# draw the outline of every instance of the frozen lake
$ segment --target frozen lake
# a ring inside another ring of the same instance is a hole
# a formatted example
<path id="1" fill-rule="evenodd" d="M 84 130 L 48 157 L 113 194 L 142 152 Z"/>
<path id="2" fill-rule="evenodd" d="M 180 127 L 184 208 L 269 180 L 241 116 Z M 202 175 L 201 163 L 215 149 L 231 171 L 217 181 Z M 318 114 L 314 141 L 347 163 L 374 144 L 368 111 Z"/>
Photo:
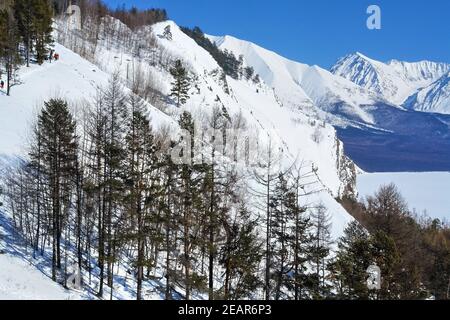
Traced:
<path id="1" fill-rule="evenodd" d="M 420 214 L 426 211 L 428 216 L 435 218 L 445 219 L 450 222 L 450 173 L 446 172 L 421 172 L 417 173 L 368 173 L 359 175 L 357 179 L 357 187 L 361 198 L 373 194 L 380 186 L 393 183 L 397 186 L 401 193 L 408 203 L 410 210 L 414 209 Z"/>

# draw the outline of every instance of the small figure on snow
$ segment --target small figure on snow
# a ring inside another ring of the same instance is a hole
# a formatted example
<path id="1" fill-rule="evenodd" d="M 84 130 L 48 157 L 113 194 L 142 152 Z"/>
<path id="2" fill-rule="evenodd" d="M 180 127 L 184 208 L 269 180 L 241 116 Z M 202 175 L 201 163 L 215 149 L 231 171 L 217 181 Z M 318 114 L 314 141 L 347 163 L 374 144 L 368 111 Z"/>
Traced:
<path id="1" fill-rule="evenodd" d="M 59 60 L 59 55 L 60 54 L 56 53 L 54 55 L 54 60 L 57 61 Z"/>
<path id="2" fill-rule="evenodd" d="M 54 50 L 52 49 L 51 48 L 49 55 L 49 62 L 51 63 L 53 59 L 54 54 Z"/>
<path id="3" fill-rule="evenodd" d="M 3 80 L 1 80 L 0 83 L 0 89 L 3 89 L 5 84 Z"/>

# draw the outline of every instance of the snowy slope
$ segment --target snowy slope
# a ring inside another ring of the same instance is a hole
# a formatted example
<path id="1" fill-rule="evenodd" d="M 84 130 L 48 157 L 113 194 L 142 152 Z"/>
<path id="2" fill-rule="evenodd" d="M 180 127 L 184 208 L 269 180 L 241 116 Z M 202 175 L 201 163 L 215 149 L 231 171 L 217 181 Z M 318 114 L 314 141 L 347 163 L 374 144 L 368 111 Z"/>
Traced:
<path id="1" fill-rule="evenodd" d="M 358 85 L 384 97 L 390 103 L 396 105 L 401 105 L 409 97 L 421 88 L 429 85 L 441 77 L 450 70 L 450 65 L 448 64 L 425 61 L 411 63 L 392 60 L 387 63 L 374 60 L 358 52 L 346 56 L 342 58 L 332 67 L 331 72 L 347 79 Z"/>
<path id="2" fill-rule="evenodd" d="M 36 108 L 40 107 L 45 99 L 62 96 L 71 99 L 77 100 L 84 97 L 87 98 L 94 95 L 98 87 L 106 84 L 108 79 L 106 74 L 100 71 L 98 67 L 84 61 L 81 63 L 79 56 L 61 46 L 56 43 L 55 50 L 60 54 L 63 60 L 52 63 L 46 63 L 42 66 L 33 65 L 29 68 L 23 67 L 20 71 L 20 77 L 22 84 L 12 88 L 10 97 L 6 96 L 4 92 L 0 92 L 0 128 L 1 132 L 0 147 L 0 154 L 12 155 L 21 153 L 25 144 L 30 123 L 36 113 Z"/>
<path id="3" fill-rule="evenodd" d="M 295 98 L 291 105 L 289 99 L 280 104 L 280 95 L 272 89 L 271 84 L 258 85 L 242 80 L 237 81 L 227 76 L 227 84 L 231 93 L 227 94 L 222 83 L 218 80 L 217 71 L 220 67 L 210 54 L 195 43 L 195 41 L 182 32 L 174 22 L 169 21 L 157 24 L 146 30 L 154 35 L 158 45 L 166 54 L 174 59 L 181 59 L 189 68 L 195 79 L 195 86 L 199 89 L 192 89 L 191 97 L 183 108 L 197 113 L 204 113 L 216 106 L 224 106 L 230 115 L 242 114 L 248 122 L 250 130 L 257 131 L 259 136 L 264 137 L 268 136 L 281 147 L 292 160 L 299 156 L 307 157 L 306 161 L 318 168 L 320 177 L 326 187 L 335 197 L 344 191 L 344 185 L 349 181 L 343 181 L 336 166 L 343 154 L 341 149 L 338 156 L 335 131 L 331 125 L 323 125 L 298 110 L 298 108 L 311 108 L 314 104 L 300 91 L 293 91 L 295 85 L 282 96 L 287 98 L 290 91 Z M 109 73 L 119 70 L 124 77 L 130 65 L 139 66 L 140 71 L 160 79 L 160 89 L 166 95 L 170 93 L 170 86 L 171 78 L 167 71 L 154 66 L 148 63 L 149 54 L 142 52 L 141 57 L 137 57 L 131 53 L 128 48 L 119 45 L 111 46 L 101 39 L 96 49 L 96 63 Z M 313 133 L 319 130 L 324 138 L 320 144 L 316 143 L 312 137 Z M 169 25 L 171 29 L 172 41 L 163 37 L 164 30 Z M 166 111 L 175 119 L 182 111 L 173 108 Z M 118 28 L 127 29 L 124 25 L 118 23 Z"/>
<path id="4" fill-rule="evenodd" d="M 77 299 L 77 296 L 64 289 L 40 272 L 33 266 L 28 264 L 20 258 L 5 254 L 0 254 L 0 300 L 58 300 Z"/>
<path id="5" fill-rule="evenodd" d="M 446 114 L 450 114 L 450 72 L 449 72 L 431 84 L 423 88 L 409 98 L 405 103 L 405 107 L 415 110 L 427 112 L 434 112 Z"/>
<path id="6" fill-rule="evenodd" d="M 79 292 L 67 290 L 51 280 L 51 278 L 45 272 L 45 265 L 38 260 L 31 259 L 31 253 L 21 242 L 21 236 L 16 233 L 5 213 L 0 210 L 0 300 L 20 300 L 24 299 L 29 300 L 66 300 L 87 298 L 87 295 L 80 294 Z"/>
<path id="7" fill-rule="evenodd" d="M 314 111 L 314 101 L 292 80 L 292 93 L 295 101 L 289 100 L 289 90 L 280 93 L 265 82 L 257 85 L 250 81 L 227 78 L 224 85 L 218 74 L 219 66 L 207 52 L 181 31 L 174 22 L 164 22 L 145 30 L 155 36 L 159 50 L 174 59 L 179 58 L 187 65 L 193 79 L 191 97 L 181 110 L 170 104 L 164 111 L 148 105 L 149 114 L 153 127 L 168 126 L 174 135 L 178 131 L 177 118 L 183 110 L 191 111 L 199 118 L 209 114 L 214 107 L 224 107 L 231 116 L 242 115 L 246 121 L 248 130 L 264 143 L 270 143 L 284 154 L 285 161 L 283 165 L 289 165 L 297 158 L 307 170 L 315 169 L 315 183 L 309 187 L 313 193 L 303 198 L 305 203 L 313 207 L 322 204 L 327 208 L 333 223 L 332 236 L 337 239 L 352 217 L 336 202 L 335 197 L 354 192 L 356 174 L 354 164 L 344 155 L 343 144 L 337 139 L 334 127 L 307 115 Z M 0 92 L 0 170 L 6 170 L 15 160 L 15 156 L 26 156 L 26 145 L 29 129 L 44 101 L 56 97 L 63 97 L 68 99 L 76 116 L 81 116 L 83 111 L 83 101 L 91 101 L 99 89 L 107 84 L 113 72 L 118 72 L 126 85 L 128 72 L 135 68 L 157 80 L 159 90 L 165 95 L 169 95 L 171 78 L 167 70 L 151 63 L 152 52 L 143 52 L 141 57 L 131 54 L 129 48 L 119 43 L 109 43 L 110 39 L 100 39 L 95 49 L 95 59 L 89 62 L 61 44 L 55 43 L 55 49 L 60 55 L 60 60 L 52 63 L 47 62 L 40 66 L 24 67 L 20 70 L 21 84 L 12 88 L 11 97 Z M 1 244 L 8 254 L 0 255 L 0 297 L 7 298 L 53 299 L 92 298 L 88 292 L 81 297 L 63 289 L 48 278 L 48 261 L 43 258 L 42 265 L 28 262 L 29 253 L 24 246 L 13 243 L 17 236 L 8 239 Z M 135 285 L 125 266 L 118 269 L 114 299 L 131 299 Z M 323 80 L 333 75 L 307 66 L 303 74 L 312 73 L 308 77 L 310 84 L 297 73 L 297 80 L 302 80 L 311 95 L 313 89 L 314 75 Z M 162 284 L 156 280 L 144 284 L 147 299 L 160 299 L 154 288 Z M 171 41 L 161 36 L 167 24 L 171 26 L 173 36 Z M 97 281 L 95 269 L 91 287 L 94 293 Z M 2 225 L 7 224 L 8 216 L 0 213 Z M 130 32 L 122 24 L 115 22 L 125 32 Z M 0 230 L 4 234 L 13 232 L 9 228 Z M 271 84 L 281 83 L 282 79 Z M 11 270 L 18 270 L 16 275 Z M 33 281 L 33 285 L 26 284 Z"/>
<path id="8" fill-rule="evenodd" d="M 88 101 L 94 98 L 98 89 L 107 85 L 110 75 L 60 44 L 55 43 L 55 51 L 61 55 L 61 60 L 51 63 L 47 62 L 40 66 L 33 65 L 29 68 L 23 67 L 19 73 L 22 84 L 12 88 L 11 97 L 6 96 L 5 92 L 0 91 L 0 129 L 1 133 L 0 144 L 0 156 L 23 155 L 30 126 L 43 102 L 51 98 L 63 97 L 76 104 L 84 100 Z M 151 117 L 169 121 L 170 119 L 154 108 Z M 76 115 L 80 115 L 81 111 L 74 110 Z"/>
<path id="9" fill-rule="evenodd" d="M 318 177 L 324 191 L 312 196 L 311 202 L 324 202 L 333 216 L 334 230 L 335 235 L 339 234 L 351 218 L 333 198 L 343 193 L 353 175 L 352 170 L 346 167 L 348 163 L 340 147 L 342 143 L 337 140 L 334 128 L 326 124 L 320 124 L 313 119 L 298 111 L 298 108 L 311 108 L 311 100 L 306 99 L 303 91 L 286 91 L 299 98 L 294 105 L 287 99 L 280 104 L 280 98 L 287 97 L 272 89 L 274 82 L 257 87 L 252 83 L 227 77 L 227 82 L 232 94 L 226 94 L 223 88 L 208 74 L 219 66 L 209 54 L 205 55 L 205 50 L 196 45 L 194 41 L 182 32 L 175 23 L 171 22 L 156 24 L 152 30 L 156 36 L 161 35 L 167 24 L 171 26 L 173 37 L 171 41 L 157 36 L 159 44 L 176 56 L 182 58 L 189 63 L 196 66 L 195 70 L 200 77 L 198 85 L 201 93 L 189 99 L 186 108 L 193 110 L 200 107 L 204 113 L 215 104 L 217 95 L 230 114 L 242 113 L 246 118 L 250 127 L 257 128 L 261 138 L 268 137 L 274 142 L 278 141 L 279 147 L 283 149 L 290 162 L 298 158 L 307 163 L 309 167 L 313 166 L 318 168 Z M 319 129 L 323 138 L 319 143 L 315 142 L 312 136 Z M 190 48 L 190 59 L 184 52 L 185 47 Z M 213 95 L 208 88 L 212 88 Z M 259 75 L 265 80 L 263 75 Z"/>
<path id="10" fill-rule="evenodd" d="M 355 173 L 353 164 L 345 157 L 342 145 L 336 138 L 336 133 L 333 127 L 311 118 L 287 103 L 280 105 L 279 98 L 270 86 L 264 84 L 257 86 L 250 82 L 227 78 L 230 93 L 226 92 L 216 73 L 219 67 L 215 60 L 193 40 L 182 32 L 174 22 L 156 24 L 149 31 L 153 33 L 161 49 L 175 58 L 182 59 L 196 78 L 191 97 L 183 108 L 200 115 L 207 113 L 216 106 L 224 106 L 231 116 L 241 114 L 246 118 L 249 130 L 262 139 L 272 143 L 285 153 L 286 164 L 298 159 L 308 168 L 316 168 L 319 194 L 315 195 L 321 201 L 328 203 L 335 216 L 337 226 L 351 218 L 336 202 L 333 198 L 352 191 Z M 47 63 L 40 67 L 22 68 L 21 72 L 22 84 L 13 88 L 11 97 L 0 95 L 0 154 L 11 156 L 16 154 L 23 155 L 30 123 L 33 119 L 37 109 L 45 100 L 58 95 L 67 97 L 76 105 L 79 101 L 93 99 L 99 86 L 105 86 L 112 72 L 119 72 L 125 81 L 127 70 L 131 64 L 143 72 L 160 79 L 160 90 L 167 95 L 170 91 L 171 78 L 167 71 L 149 64 L 146 59 L 150 55 L 144 52 L 141 58 L 132 55 L 126 46 L 110 44 L 100 39 L 95 52 L 97 59 L 94 64 L 87 61 L 60 44 L 56 44 L 56 52 L 60 53 L 61 59 L 51 64 Z M 150 116 L 155 127 L 164 124 L 169 125 L 173 132 L 177 131 L 176 121 L 181 111 L 173 107 L 164 113 L 149 105 Z M 167 24 L 171 26 L 173 37 L 171 41 L 161 37 Z M 303 100 L 305 106 L 311 107 L 311 101 Z M 313 67 L 310 72 L 320 75 L 321 71 L 315 71 Z M 126 27 L 116 22 L 121 29 Z M 337 228 L 336 235 L 343 231 Z M 318 135 L 321 142 L 316 142 Z"/>
<path id="11" fill-rule="evenodd" d="M 400 61 L 396 60 L 390 60 L 387 64 L 405 78 L 407 82 L 415 84 L 415 86 L 419 87 L 423 87 L 427 85 L 436 80 L 445 74 L 450 70 L 450 64 L 446 63 L 442 63 L 429 61 L 409 62 Z"/>
<path id="12" fill-rule="evenodd" d="M 282 101 L 292 104 L 311 101 L 330 116 L 334 114 L 343 114 L 347 118 L 368 123 L 374 122 L 371 116 L 363 106 L 372 104 L 381 99 L 369 91 L 344 78 L 334 75 L 328 71 L 317 66 L 310 66 L 290 60 L 250 42 L 244 41 L 230 36 L 218 37 L 210 36 L 211 40 L 215 42 L 222 49 L 227 49 L 238 55 L 242 54 L 247 63 L 255 68 L 255 70 L 268 85 L 273 88 Z"/>

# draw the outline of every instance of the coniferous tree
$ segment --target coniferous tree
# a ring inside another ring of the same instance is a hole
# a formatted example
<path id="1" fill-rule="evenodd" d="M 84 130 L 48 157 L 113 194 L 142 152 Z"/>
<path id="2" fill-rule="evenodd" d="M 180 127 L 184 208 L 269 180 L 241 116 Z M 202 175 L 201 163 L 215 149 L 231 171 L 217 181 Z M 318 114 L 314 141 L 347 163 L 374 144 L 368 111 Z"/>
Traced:
<path id="1" fill-rule="evenodd" d="M 326 297 L 328 294 L 328 284 L 326 283 L 327 269 L 327 257 L 329 256 L 331 243 L 331 226 L 330 217 L 325 208 L 321 203 L 311 214 L 311 236 L 308 253 L 313 272 L 311 276 L 312 284 L 312 292 L 313 298 L 318 299 L 322 297 Z"/>
<path id="2" fill-rule="evenodd" d="M 290 249 L 288 245 L 292 240 L 292 235 L 290 232 L 289 225 L 293 217 L 296 204 L 295 199 L 289 189 L 287 181 L 283 175 L 280 175 L 276 181 L 274 191 L 271 197 L 270 204 L 272 213 L 271 216 L 271 240 L 272 263 L 273 272 L 272 277 L 275 282 L 275 300 L 286 298 L 287 294 L 285 288 L 288 282 L 287 277 L 291 271 L 290 258 Z"/>
<path id="3" fill-rule="evenodd" d="M 48 0 L 37 0 L 33 7 L 34 13 L 33 22 L 33 28 L 36 56 L 36 61 L 40 66 L 48 56 L 48 46 L 53 43 L 52 35 L 52 20 L 53 12 L 49 3 Z"/>
<path id="4" fill-rule="evenodd" d="M 6 6 L 0 10 L 0 61 L 4 67 L 4 70 L 6 74 L 6 92 L 9 97 L 11 88 L 19 82 L 17 71 L 21 63 L 21 59 L 18 48 L 19 48 L 19 35 L 16 23 L 10 7 Z M 0 76 L 3 73 L 0 69 Z"/>
<path id="5" fill-rule="evenodd" d="M 259 266 L 263 257 L 263 242 L 257 237 L 257 231 L 258 221 L 252 218 L 250 213 L 243 203 L 241 204 L 235 216 L 229 215 L 222 221 L 226 236 L 226 240 L 219 253 L 219 261 L 223 266 L 225 270 L 225 277 L 223 298 L 226 300 L 237 300 L 249 297 L 254 297 L 254 294 L 263 284 L 262 280 L 257 276 Z"/>
<path id="6" fill-rule="evenodd" d="M 369 290 L 366 281 L 367 276 L 366 271 L 373 261 L 372 261 L 370 236 L 366 230 L 357 221 L 353 221 L 348 225 L 344 231 L 344 235 L 338 240 L 338 251 L 335 260 L 332 264 L 331 268 L 337 289 L 337 296 L 341 299 L 369 299 Z"/>
<path id="7" fill-rule="evenodd" d="M 104 102 L 103 116 L 105 120 L 103 152 L 104 156 L 104 184 L 105 192 L 104 196 L 105 206 L 103 225 L 105 233 L 107 276 L 108 284 L 111 288 L 111 297 L 112 299 L 113 277 L 113 267 L 116 259 L 116 249 L 115 240 L 119 237 L 120 227 L 119 223 L 120 215 L 120 207 L 123 199 L 124 179 L 122 172 L 122 168 L 125 154 L 124 145 L 124 140 L 126 129 L 124 125 L 128 116 L 127 110 L 126 99 L 121 87 L 118 74 L 114 74 L 110 80 L 107 88 L 103 93 L 103 104 Z"/>
<path id="8" fill-rule="evenodd" d="M 127 194 L 124 200 L 126 204 L 127 215 L 132 221 L 131 238 L 136 241 L 137 251 L 136 263 L 137 271 L 137 299 L 142 300 L 142 284 L 144 276 L 144 266 L 146 265 L 145 250 L 145 245 L 149 236 L 151 219 L 155 209 L 153 205 L 157 198 L 158 188 L 155 173 L 157 166 L 156 151 L 156 147 L 153 134 L 150 126 L 150 122 L 144 114 L 144 109 L 138 98 L 131 94 L 129 101 L 132 113 L 129 122 L 125 139 L 126 145 L 126 151 L 124 175 L 126 175 L 126 184 L 125 188 Z"/>
<path id="9" fill-rule="evenodd" d="M 39 145 L 33 147 L 30 153 L 31 159 L 42 164 L 42 170 L 46 178 L 47 188 L 49 195 L 51 223 L 52 239 L 52 278 L 56 281 L 57 269 L 61 269 L 61 239 L 64 227 L 67 222 L 67 216 L 71 201 L 70 199 L 74 184 L 73 178 L 76 174 L 77 144 L 77 138 L 75 134 L 75 129 L 76 125 L 65 101 L 61 100 L 51 100 L 45 103 L 45 106 L 40 115 L 37 126 L 39 138 L 35 141 L 39 141 Z"/>
<path id="10" fill-rule="evenodd" d="M 199 191 L 201 179 L 197 174 L 194 164 L 194 155 L 195 143 L 194 139 L 195 127 L 191 113 L 184 111 L 180 117 L 179 122 L 180 128 L 189 134 L 187 138 L 189 141 L 182 151 L 185 157 L 189 159 L 189 163 L 184 163 L 179 165 L 179 192 L 181 212 L 179 219 L 181 230 L 183 253 L 181 260 L 184 267 L 185 299 L 190 300 L 194 285 L 193 262 L 194 257 L 192 255 L 195 248 L 195 245 L 198 240 L 198 231 L 201 225 L 194 223 L 198 220 L 202 207 L 200 202 L 201 196 Z"/>
<path id="11" fill-rule="evenodd" d="M 31 0 L 14 0 L 14 15 L 17 21 L 17 25 L 25 50 L 25 59 L 27 67 L 29 67 L 30 59 L 30 54 L 33 48 L 32 42 L 35 37 L 36 23 L 35 16 L 35 12 L 37 1 Z"/>
<path id="12" fill-rule="evenodd" d="M 307 297 L 306 287 L 310 287 L 310 278 L 307 274 L 309 257 L 308 251 L 311 240 L 310 231 L 311 224 L 310 217 L 306 215 L 306 208 L 302 206 L 300 199 L 301 195 L 300 192 L 304 190 L 304 186 L 301 183 L 301 170 L 298 170 L 295 176 L 293 177 L 294 183 L 292 192 L 290 196 L 293 203 L 292 206 L 293 213 L 292 211 L 294 221 L 291 227 L 293 236 L 291 243 L 293 258 L 292 257 L 293 275 L 292 277 L 294 294 L 294 300 L 300 300 Z"/>
<path id="13" fill-rule="evenodd" d="M 178 108 L 182 105 L 186 103 L 189 98 L 189 90 L 190 88 L 188 72 L 187 71 L 180 60 L 176 60 L 174 67 L 169 70 L 174 79 L 175 80 L 171 83 L 172 87 L 170 96 L 176 100 L 176 104 Z"/>
<path id="14" fill-rule="evenodd" d="M 378 231 L 370 235 L 372 261 L 380 268 L 382 278 L 380 291 L 379 289 L 371 293 L 372 298 L 379 299 L 398 299 L 396 284 L 395 271 L 400 259 L 399 253 L 394 240 L 382 231 Z"/>

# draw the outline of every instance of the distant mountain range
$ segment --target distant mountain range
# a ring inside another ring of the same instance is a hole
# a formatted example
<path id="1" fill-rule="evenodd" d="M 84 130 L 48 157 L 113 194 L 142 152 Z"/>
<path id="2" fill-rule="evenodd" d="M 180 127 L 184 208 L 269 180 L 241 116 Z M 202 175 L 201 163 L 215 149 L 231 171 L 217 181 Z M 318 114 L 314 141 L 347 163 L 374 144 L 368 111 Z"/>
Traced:
<path id="1" fill-rule="evenodd" d="M 250 42 L 237 39 L 230 36 L 219 37 L 209 36 L 221 49 L 226 49 L 244 57 L 247 64 L 252 66 L 268 86 L 272 87 L 281 104 L 316 117 L 334 125 L 340 138 L 344 141 L 348 155 L 363 169 L 369 171 L 450 171 L 450 64 L 425 61 L 411 63 L 394 60 L 385 63 L 371 59 L 360 53 L 350 54 L 340 59 L 329 71 L 317 66 L 310 66 L 290 60 Z"/>
<path id="2" fill-rule="evenodd" d="M 387 102 L 407 108 L 420 111 L 446 113 L 450 113 L 450 97 L 448 85 L 449 81 L 450 64 L 425 61 L 411 63 L 392 60 L 387 63 L 380 62 L 369 58 L 359 53 L 355 53 L 347 56 L 341 59 L 332 67 L 331 72 L 336 75 L 343 77 L 385 98 Z"/>

